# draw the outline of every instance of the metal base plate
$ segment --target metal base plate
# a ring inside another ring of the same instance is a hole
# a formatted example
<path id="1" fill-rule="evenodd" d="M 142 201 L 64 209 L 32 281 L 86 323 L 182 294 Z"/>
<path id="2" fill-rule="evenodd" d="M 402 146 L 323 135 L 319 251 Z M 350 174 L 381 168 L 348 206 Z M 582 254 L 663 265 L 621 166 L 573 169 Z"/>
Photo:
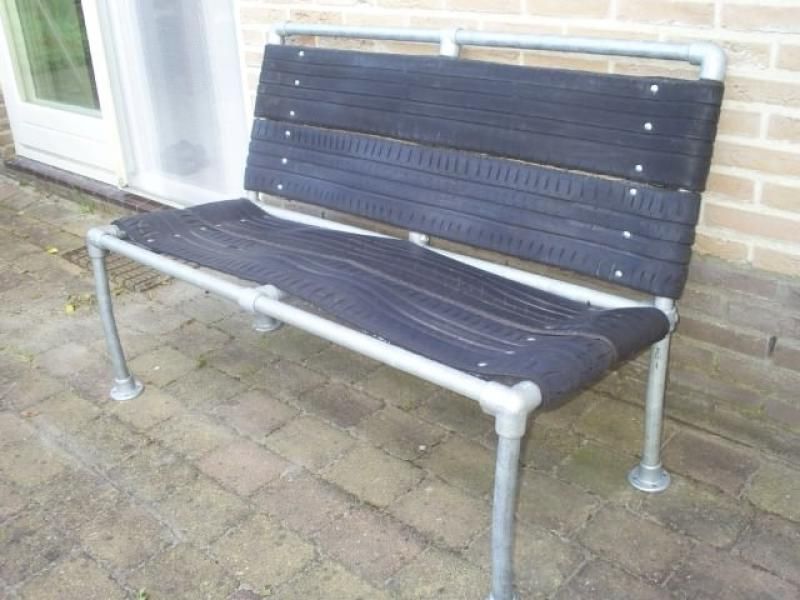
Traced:
<path id="1" fill-rule="evenodd" d="M 259 315 L 253 320 L 253 330 L 260 333 L 266 333 L 273 332 L 281 328 L 283 324 L 282 322 L 272 318 Z"/>
<path id="2" fill-rule="evenodd" d="M 649 493 L 655 493 L 664 491 L 669 487 L 671 479 L 669 473 L 660 466 L 654 467 L 648 467 L 640 464 L 634 467 L 628 474 L 628 480 L 631 485 L 638 490 Z"/>
<path id="3" fill-rule="evenodd" d="M 110 392 L 110 397 L 116 401 L 126 401 L 134 399 L 140 395 L 144 390 L 144 385 L 137 379 L 132 376 L 124 380 L 116 380 L 113 385 Z"/>

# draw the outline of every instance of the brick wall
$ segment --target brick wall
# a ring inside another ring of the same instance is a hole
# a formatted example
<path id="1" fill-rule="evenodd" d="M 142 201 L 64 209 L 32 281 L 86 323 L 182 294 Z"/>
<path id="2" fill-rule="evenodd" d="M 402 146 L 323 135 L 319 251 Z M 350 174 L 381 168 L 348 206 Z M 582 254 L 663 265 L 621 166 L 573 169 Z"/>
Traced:
<path id="1" fill-rule="evenodd" d="M 682 394 L 671 402 L 674 410 L 693 420 L 695 414 L 714 415 L 721 421 L 740 419 L 744 429 L 750 421 L 776 422 L 800 430 L 800 177 L 800 3 L 789 0 L 529 0 L 239 0 L 240 19 L 250 90 L 254 90 L 267 26 L 284 20 L 378 26 L 457 27 L 498 31 L 593 36 L 670 41 L 713 40 L 726 48 L 730 63 L 726 94 L 710 180 L 702 212 L 688 289 L 681 303 L 683 319 L 675 345 L 673 381 Z M 658 73 L 689 77 L 696 72 L 692 67 L 654 60 L 645 67 L 643 61 L 467 48 L 462 56 L 522 64 L 558 66 L 621 73 Z M 431 52 L 431 47 L 379 42 L 312 40 L 302 42 L 388 51 Z M 626 372 L 635 378 L 642 374 L 638 364 Z"/>

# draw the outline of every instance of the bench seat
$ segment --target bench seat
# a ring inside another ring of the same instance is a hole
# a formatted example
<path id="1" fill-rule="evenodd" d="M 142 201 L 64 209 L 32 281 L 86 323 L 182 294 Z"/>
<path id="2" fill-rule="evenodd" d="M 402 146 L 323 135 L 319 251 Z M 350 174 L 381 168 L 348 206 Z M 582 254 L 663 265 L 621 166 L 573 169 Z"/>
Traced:
<path id="1" fill-rule="evenodd" d="M 670 324 L 661 309 L 641 307 L 604 310 L 582 304 L 497 276 L 407 241 L 325 229 L 274 217 L 249 200 L 236 199 L 177 210 L 167 210 L 119 219 L 115 223 L 134 244 L 261 284 L 270 284 L 357 329 L 444 364 L 485 378 L 513 382 L 530 379 L 540 387 L 544 406 L 553 406 L 602 376 L 608 370 L 666 336 Z"/>

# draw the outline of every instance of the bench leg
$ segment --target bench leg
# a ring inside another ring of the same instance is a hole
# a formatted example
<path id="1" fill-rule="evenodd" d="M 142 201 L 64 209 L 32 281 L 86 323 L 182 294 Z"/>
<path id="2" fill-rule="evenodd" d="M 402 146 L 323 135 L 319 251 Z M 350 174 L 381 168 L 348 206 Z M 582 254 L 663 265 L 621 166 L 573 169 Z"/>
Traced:
<path id="1" fill-rule="evenodd" d="M 488 600 L 514 600 L 513 584 L 514 580 L 513 571 L 514 519 L 519 476 L 520 438 L 498 436 L 493 505 L 491 545 L 492 573 L 492 590 Z"/>
<path id="2" fill-rule="evenodd" d="M 652 346 L 651 350 L 645 410 L 643 451 L 640 464 L 633 468 L 628 475 L 628 480 L 633 487 L 644 492 L 660 492 L 666 490 L 670 483 L 670 475 L 663 467 L 661 461 L 661 449 L 665 395 L 671 335 L 667 335 L 664 339 Z"/>
<path id="3" fill-rule="evenodd" d="M 129 371 L 120 340 L 114 316 L 110 290 L 105 261 L 108 251 L 88 243 L 87 248 L 91 259 L 95 282 L 97 302 L 105 335 L 106 343 L 113 369 L 114 381 L 110 393 L 111 399 L 120 401 L 130 400 L 139 396 L 143 390 L 143 384 L 134 377 Z"/>

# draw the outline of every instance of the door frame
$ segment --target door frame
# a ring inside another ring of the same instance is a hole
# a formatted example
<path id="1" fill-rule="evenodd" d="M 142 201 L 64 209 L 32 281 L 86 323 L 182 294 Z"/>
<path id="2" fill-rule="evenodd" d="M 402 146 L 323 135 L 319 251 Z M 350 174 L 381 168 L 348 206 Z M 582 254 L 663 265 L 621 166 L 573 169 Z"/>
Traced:
<path id="1" fill-rule="evenodd" d="M 108 73 L 105 48 L 99 21 L 98 0 L 82 0 L 81 4 L 100 109 L 98 115 L 82 114 L 78 111 L 62 110 L 53 105 L 28 102 L 18 84 L 18 66 L 13 55 L 12 42 L 7 36 L 6 27 L 0 27 L 0 75 L 7 112 L 17 155 L 106 183 L 123 186 L 127 183 L 115 108 Z M 4 14 L 6 9 L 14 10 L 6 0 L 2 0 Z"/>

